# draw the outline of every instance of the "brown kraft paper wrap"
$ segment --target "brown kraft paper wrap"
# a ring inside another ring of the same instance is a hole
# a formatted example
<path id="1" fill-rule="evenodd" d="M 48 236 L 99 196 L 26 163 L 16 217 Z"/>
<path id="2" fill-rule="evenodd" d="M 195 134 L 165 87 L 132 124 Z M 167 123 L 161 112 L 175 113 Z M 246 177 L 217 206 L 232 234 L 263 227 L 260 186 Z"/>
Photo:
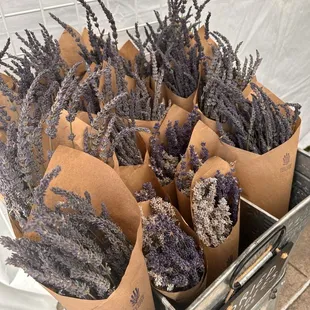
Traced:
<path id="1" fill-rule="evenodd" d="M 196 89 L 189 97 L 185 98 L 179 96 L 174 93 L 165 85 L 164 88 L 164 93 L 167 101 L 168 103 L 170 99 L 171 101 L 171 103 L 176 105 L 180 107 L 189 112 L 191 112 L 193 108 L 194 104 L 194 99 L 196 95 L 197 91 Z"/>
<path id="2" fill-rule="evenodd" d="M 125 59 L 129 61 L 130 61 L 133 70 L 134 68 L 136 57 L 139 53 L 139 51 L 131 41 L 132 40 L 127 40 L 120 49 L 119 51 L 119 55 L 123 57 Z"/>
<path id="3" fill-rule="evenodd" d="M 161 186 L 155 174 L 149 165 L 149 155 L 147 151 L 144 156 L 144 160 L 143 164 L 139 165 L 125 166 L 119 166 L 118 169 L 119 174 L 122 180 L 133 195 L 137 191 L 141 190 L 144 183 L 151 182 L 152 186 L 155 190 L 158 196 L 164 198 L 166 197 L 166 193 Z"/>
<path id="4" fill-rule="evenodd" d="M 89 132 L 91 127 L 88 124 L 77 117 L 72 123 L 72 131 L 75 135 L 73 142 L 68 139 L 68 137 L 71 133 L 70 128 L 70 122 L 67 121 L 66 117 L 68 113 L 65 109 L 61 113 L 58 126 L 57 127 L 57 134 L 55 139 L 50 139 L 45 132 L 46 126 L 43 126 L 43 131 L 42 140 L 43 146 L 44 158 L 47 159 L 48 151 L 54 150 L 60 145 L 66 146 L 80 150 L 84 150 L 84 132 L 87 128 Z"/>
<path id="5" fill-rule="evenodd" d="M 178 202 L 177 198 L 176 191 L 175 181 L 173 179 L 173 181 L 166 185 L 162 187 L 167 196 L 168 196 L 171 203 L 173 205 L 176 207 L 178 207 Z"/>
<path id="6" fill-rule="evenodd" d="M 152 285 L 155 289 L 163 295 L 176 302 L 183 305 L 188 305 L 196 298 L 205 290 L 208 276 L 208 261 L 206 252 L 204 247 L 203 249 L 204 253 L 205 268 L 205 272 L 202 277 L 200 281 L 197 285 L 190 289 L 185 291 L 174 292 L 170 292 L 159 289 Z M 181 215 L 175 207 L 174 209 L 176 217 L 180 224 L 180 228 L 188 235 L 194 238 L 197 245 L 202 245 L 197 235 L 185 222 Z M 144 202 L 140 202 L 139 205 L 142 209 L 143 215 L 146 217 L 150 216 L 152 213 L 148 200 Z"/>
<path id="7" fill-rule="evenodd" d="M 229 162 L 236 162 L 235 166 L 236 170 L 236 176 L 242 189 L 242 196 L 249 200 L 274 216 L 280 218 L 288 212 L 292 182 L 294 173 L 300 129 L 301 120 L 299 119 L 296 126 L 295 131 L 291 138 L 281 145 L 262 155 L 253 153 L 228 145 L 222 142 L 214 131 L 200 121 L 199 121 L 194 129 L 193 135 L 199 135 L 202 141 L 205 141 L 210 154 L 210 156 L 215 155 L 219 156 Z"/>
<path id="8" fill-rule="evenodd" d="M 79 53 L 80 52 L 80 48 L 75 40 L 70 34 L 67 30 L 64 30 L 59 40 L 60 52 L 62 58 L 70 68 L 74 65 L 79 62 L 83 62 L 77 69 L 77 75 L 83 75 L 86 70 L 85 64 L 83 58 Z M 76 37 L 77 38 L 81 39 L 81 35 L 72 27 L 69 26 L 73 31 L 75 33 Z"/>
<path id="9" fill-rule="evenodd" d="M 89 192 L 92 198 L 92 202 L 97 212 L 101 210 L 101 202 L 105 203 L 109 213 L 114 222 L 120 227 L 134 246 L 127 269 L 117 289 L 112 293 L 110 297 L 104 300 L 84 300 L 62 296 L 48 290 L 67 310 L 134 309 L 141 309 L 150 310 L 155 309 L 148 275 L 142 251 L 142 229 L 139 209 L 135 200 L 115 171 L 103 162 L 83 152 L 63 146 L 59 146 L 55 152 L 46 171 L 49 172 L 58 165 L 62 168 L 60 175 L 51 182 L 50 187 L 57 186 L 67 190 L 73 191 L 80 195 L 84 195 L 85 190 Z M 60 198 L 48 190 L 45 200 L 48 206 L 53 206 Z"/>
<path id="10" fill-rule="evenodd" d="M 217 46 L 216 42 L 210 37 L 206 40 L 205 35 L 205 27 L 203 24 L 203 26 L 199 28 L 198 33 L 203 50 L 204 55 L 210 58 L 214 57 L 213 56 L 213 53 L 212 46 Z M 199 65 L 199 70 L 200 74 L 203 74 L 203 67 L 201 62 Z M 196 43 L 195 39 L 193 37 L 191 40 L 191 46 L 195 45 Z M 208 60 L 206 60 L 210 63 L 212 61 Z"/>
<path id="11" fill-rule="evenodd" d="M 170 108 L 168 112 L 162 122 L 160 126 L 159 133 L 160 131 L 160 139 L 162 143 L 166 144 L 167 142 L 165 135 L 168 123 L 168 122 L 172 122 L 173 123 L 178 120 L 179 124 L 179 125 L 183 125 L 186 121 L 188 117 L 189 114 L 190 113 L 177 105 L 173 104 Z"/>
<path id="12" fill-rule="evenodd" d="M 87 49 L 89 51 L 93 50 L 92 49 L 89 36 L 88 29 L 84 27 L 81 35 L 82 42 Z"/>
<path id="13" fill-rule="evenodd" d="M 155 124 L 159 122 L 159 121 L 154 120 L 156 121 L 142 120 L 135 120 L 136 126 L 138 127 L 142 127 L 147 128 L 152 131 L 154 128 Z"/>
<path id="14" fill-rule="evenodd" d="M 213 53 L 212 46 L 216 46 L 217 45 L 215 41 L 210 37 L 206 41 L 205 34 L 205 26 L 203 26 L 198 30 L 198 34 L 202 45 L 204 50 L 204 55 L 210 57 L 210 58 L 213 57 Z"/>
<path id="15" fill-rule="evenodd" d="M 223 273 L 228 266 L 238 257 L 239 240 L 240 226 L 240 210 L 238 210 L 238 221 L 232 229 L 231 233 L 224 242 L 217 247 L 209 247 L 205 246 L 208 260 L 208 272 L 207 285 L 210 285 L 219 275 Z M 207 160 L 197 172 L 194 177 L 191 188 L 191 196 L 190 198 L 192 202 L 193 189 L 197 181 L 201 178 L 205 178 L 214 177 L 217 171 L 220 171 L 223 175 L 231 171 L 231 165 L 219 157 L 212 157 Z M 194 211 L 191 208 L 192 216 Z"/>

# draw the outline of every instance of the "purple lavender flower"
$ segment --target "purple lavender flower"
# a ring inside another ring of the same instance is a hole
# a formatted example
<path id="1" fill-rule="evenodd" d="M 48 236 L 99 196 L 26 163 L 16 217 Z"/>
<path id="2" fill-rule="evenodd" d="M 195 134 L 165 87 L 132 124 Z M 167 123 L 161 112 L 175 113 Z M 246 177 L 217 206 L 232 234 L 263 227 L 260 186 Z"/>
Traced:
<path id="1" fill-rule="evenodd" d="M 107 299 L 117 287 L 121 280 L 127 267 L 131 253 L 132 247 L 121 230 L 111 219 L 104 204 L 102 204 L 102 213 L 97 217 L 94 211 L 89 193 L 85 192 L 85 198 L 74 193 L 58 188 L 52 188 L 53 192 L 63 198 L 56 204 L 53 209 L 49 209 L 44 203 L 45 192 L 51 181 L 59 172 L 60 168 L 58 167 L 44 177 L 39 187 L 35 190 L 34 199 L 37 205 L 33 210 L 31 218 L 25 226 L 24 231 L 37 233 L 40 237 L 39 241 L 34 241 L 25 237 L 15 240 L 8 237 L 1 237 L 0 242 L 7 248 L 13 251 L 12 256 L 7 260 L 8 264 L 23 268 L 25 272 L 44 285 L 62 295 L 84 299 Z M 69 209 L 75 212 L 65 212 Z"/>
<path id="2" fill-rule="evenodd" d="M 135 197 L 137 201 L 137 202 L 141 202 L 150 200 L 155 197 L 157 196 L 156 193 L 155 189 L 153 187 L 151 182 L 146 182 L 148 183 L 144 183 L 141 190 L 135 192 Z"/>
<path id="3" fill-rule="evenodd" d="M 159 289 L 176 292 L 186 290 L 191 288 L 198 284 L 205 270 L 202 250 L 196 246 L 194 239 L 186 234 L 176 223 L 172 218 L 165 214 L 158 213 L 143 219 L 143 228 L 144 232 L 143 245 L 143 252 L 146 258 L 148 271 L 153 285 Z"/>
<path id="4" fill-rule="evenodd" d="M 211 247 L 216 247 L 223 243 L 229 235 L 233 227 L 236 223 L 238 219 L 238 210 L 241 190 L 239 189 L 237 179 L 233 177 L 231 173 L 224 175 L 218 172 L 213 178 L 202 178 L 196 183 L 193 189 L 193 197 L 192 201 L 193 215 L 193 221 L 196 232 L 205 245 Z"/>

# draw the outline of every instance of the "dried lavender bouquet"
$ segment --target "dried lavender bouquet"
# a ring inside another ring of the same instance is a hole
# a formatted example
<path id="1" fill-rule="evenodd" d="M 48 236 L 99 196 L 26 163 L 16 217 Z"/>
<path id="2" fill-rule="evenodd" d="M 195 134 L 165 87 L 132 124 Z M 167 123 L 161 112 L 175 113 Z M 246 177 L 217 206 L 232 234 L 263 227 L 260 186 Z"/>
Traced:
<path id="1" fill-rule="evenodd" d="M 5 73 L 12 78 L 16 86 L 18 97 L 20 100 L 26 96 L 28 90 L 36 77 L 44 71 L 48 70 L 48 75 L 44 76 L 44 83 L 41 83 L 41 91 L 38 90 L 36 95 L 39 97 L 45 90 L 50 88 L 50 93 L 58 87 L 62 80 L 60 72 L 61 69 L 67 71 L 66 65 L 61 58 L 58 41 L 53 38 L 44 26 L 40 24 L 41 30 L 41 34 L 43 38 L 43 43 L 41 43 L 32 31 L 25 29 L 26 39 L 16 32 L 16 35 L 23 45 L 20 49 L 24 56 L 15 56 L 7 52 L 10 44 L 10 40 L 8 40 L 3 50 L 0 54 L 0 65 L 6 68 Z M 8 57 L 10 63 L 2 60 L 5 53 Z M 0 79 L 0 85 L 4 84 Z M 44 105 L 44 101 L 39 103 Z"/>
<path id="2" fill-rule="evenodd" d="M 200 115 L 195 107 L 189 114 L 187 120 L 182 126 L 180 126 L 178 120 L 173 123 L 169 121 L 165 134 L 167 141 L 166 145 L 160 142 L 159 123 L 154 128 L 154 132 L 150 138 L 150 159 L 151 167 L 159 180 L 162 186 L 167 185 L 174 180 L 176 168 L 182 156 L 185 152 L 189 143 L 193 129 L 200 117 Z"/>
<path id="3" fill-rule="evenodd" d="M 130 63 L 130 61 L 119 55 L 118 44 L 118 34 L 116 24 L 113 15 L 109 10 L 102 0 L 97 0 L 110 25 L 111 32 L 107 32 L 101 28 L 96 13 L 85 0 L 77 0 L 84 8 L 86 13 L 87 29 L 88 37 L 90 45 L 90 50 L 88 50 L 81 40 L 68 24 L 62 21 L 56 16 L 54 14 L 50 14 L 52 18 L 58 22 L 75 40 L 80 49 L 80 54 L 89 66 L 92 64 L 101 65 L 105 62 L 110 61 L 112 66 L 118 69 L 116 74 L 123 73 L 131 77 L 134 75 L 132 71 L 133 64 Z M 148 61 L 141 66 L 137 62 L 138 68 L 150 68 L 149 61 Z M 120 89 L 119 92 L 124 91 Z M 141 74 L 140 77 L 144 77 Z"/>
<path id="4" fill-rule="evenodd" d="M 225 117 L 229 130 L 225 130 L 221 122 L 217 121 L 218 130 L 221 137 L 222 141 L 230 145 L 252 152 L 259 154 L 264 154 L 282 144 L 291 138 L 294 132 L 294 128 L 300 114 L 300 105 L 296 103 L 289 103 L 277 104 L 265 93 L 263 89 L 251 82 L 251 87 L 253 91 L 252 97 L 252 101 L 244 98 L 242 92 L 236 87 L 226 85 L 219 80 L 215 80 L 222 91 L 218 99 L 218 105 L 222 115 Z"/>
<path id="5" fill-rule="evenodd" d="M 67 70 L 65 63 L 61 60 L 58 42 L 50 35 L 43 25 L 40 25 L 44 42 L 40 43 L 33 32 L 25 30 L 27 38 L 23 37 L 17 33 L 17 37 L 22 41 L 23 45 L 20 50 L 25 54 L 21 57 L 12 55 L 7 52 L 10 44 L 10 40 L 8 40 L 4 48 L 0 53 L 0 65 L 6 68 L 5 73 L 13 80 L 13 87 L 10 88 L 0 76 L 0 90 L 7 99 L 7 106 L 3 106 L 1 110 L 1 128 L 6 131 L 10 122 L 18 119 L 21 112 L 23 100 L 31 101 L 29 104 L 33 110 L 32 125 L 38 126 L 43 118 L 45 118 L 51 107 L 55 94 L 58 90 L 62 81 L 61 69 L 65 73 Z M 11 64 L 9 64 L 2 60 L 6 54 Z M 31 88 L 31 98 L 29 98 L 28 92 Z"/>
<path id="6" fill-rule="evenodd" d="M 0 81 L 0 87 L 3 93 L 9 100 L 12 109 L 16 114 L 16 122 L 6 118 L 2 126 L 5 131 L 6 137 L 6 141 L 0 143 L 0 161 L 2 162 L 0 171 L 1 193 L 4 196 L 5 202 L 11 217 L 17 220 L 22 228 L 25 224 L 33 204 L 33 189 L 37 186 L 45 171 L 46 157 L 46 151 L 48 151 L 50 157 L 54 149 L 53 142 L 57 135 L 59 121 L 61 113 L 65 109 L 68 111 L 67 120 L 71 125 L 74 120 L 79 109 L 85 109 L 92 113 L 92 103 L 89 99 L 86 108 L 81 98 L 87 98 L 88 88 L 91 82 L 92 78 L 96 78 L 99 73 L 97 71 L 82 83 L 80 83 L 80 78 L 75 75 L 75 69 L 80 64 L 76 64 L 68 72 L 62 81 L 56 79 L 60 66 L 46 69 L 38 72 L 24 95 L 24 89 L 19 83 L 15 90 L 10 89 L 3 81 Z M 43 143 L 43 137 L 46 133 L 51 141 L 48 149 Z M 75 135 L 72 130 L 71 126 L 71 132 L 68 138 L 74 148 L 74 141 Z M 36 62 L 40 63 L 41 54 L 39 54 Z M 18 81 L 22 81 L 25 75 L 22 75 Z"/>
<path id="7" fill-rule="evenodd" d="M 207 161 L 209 157 L 209 153 L 206 147 L 206 143 L 201 141 L 201 150 L 199 154 L 195 151 L 195 147 L 192 145 L 189 146 L 189 160 L 188 164 L 185 158 L 181 159 L 180 170 L 176 174 L 176 186 L 179 191 L 188 197 L 190 197 L 191 184 L 195 174 L 203 164 Z"/>
<path id="8" fill-rule="evenodd" d="M 216 79 L 220 80 L 229 87 L 236 87 L 243 91 L 255 75 L 258 68 L 262 60 L 258 51 L 256 51 L 256 60 L 252 55 L 248 55 L 250 60 L 246 57 L 243 65 L 238 56 L 239 50 L 243 42 L 240 42 L 234 50 L 232 46 L 227 38 L 219 32 L 214 31 L 210 33 L 217 43 L 217 45 L 212 46 L 213 54 L 212 59 L 206 59 L 203 61 L 204 73 L 201 78 L 201 82 L 199 88 L 199 107 L 206 116 L 215 120 L 218 118 L 222 121 L 226 119 L 221 113 L 221 108 L 217 103 L 222 90 L 218 85 L 215 80 Z M 210 36 L 207 27 L 205 37 Z"/>
<path id="9" fill-rule="evenodd" d="M 47 207 L 44 202 L 44 197 L 51 180 L 57 176 L 60 171 L 59 165 L 43 178 L 34 192 L 35 207 L 32 211 L 31 216 L 24 229 L 25 236 L 18 239 L 12 239 L 8 237 L 1 237 L 0 242 L 7 248 L 13 251 L 11 257 L 7 259 L 7 263 L 21 268 L 40 283 L 59 294 L 84 299 L 105 299 L 116 289 L 124 274 L 130 258 L 132 247 L 121 230 L 110 218 L 105 205 L 102 202 L 102 213 L 96 217 L 89 193 L 85 191 L 85 198 L 74 193 L 58 188 L 51 188 L 52 192 L 60 196 L 63 200 L 55 205 L 52 209 Z M 31 238 L 34 233 L 35 237 Z"/>
<path id="10" fill-rule="evenodd" d="M 162 290 L 170 292 L 176 292 L 188 290 L 199 283 L 205 271 L 203 252 L 197 245 L 192 237 L 188 235 L 182 230 L 176 217 L 174 209 L 170 203 L 164 201 L 158 197 L 150 200 L 150 207 L 153 215 L 143 218 L 143 229 L 144 233 L 143 242 L 143 252 L 145 256 L 151 281 L 156 288 Z"/>
<path id="11" fill-rule="evenodd" d="M 103 61 L 107 61 L 110 57 L 113 61 L 114 52 L 110 50 L 116 47 L 117 48 L 118 41 L 118 37 L 116 25 L 112 13 L 108 10 L 106 6 L 102 0 L 96 0 L 109 21 L 112 32 L 112 34 L 108 33 L 106 36 L 105 29 L 101 29 L 98 22 L 98 18 L 95 13 L 92 9 L 90 5 L 84 0 L 77 0 L 84 7 L 86 14 L 87 28 L 91 48 L 90 52 L 69 25 L 62 21 L 56 16 L 50 12 L 50 16 L 64 28 L 73 37 L 80 48 L 80 54 L 88 65 L 94 64 L 101 65 Z"/>
<path id="12" fill-rule="evenodd" d="M 195 230 L 201 241 L 208 247 L 216 247 L 223 243 L 232 231 L 233 226 L 237 223 L 238 217 L 238 212 L 241 189 L 239 188 L 237 179 L 230 173 L 222 174 L 218 171 L 214 177 L 206 178 L 202 178 L 198 180 L 193 188 L 192 207 L 192 216 Z"/>
<path id="13" fill-rule="evenodd" d="M 135 29 L 135 35 L 130 34 L 127 30 L 129 36 L 139 49 L 140 53 L 138 54 L 137 59 L 144 59 L 143 63 L 147 63 L 146 56 L 146 51 L 150 52 L 155 50 L 155 55 L 157 59 L 158 66 L 165 69 L 164 81 L 170 90 L 180 97 L 187 98 L 197 89 L 199 76 L 199 64 L 203 51 L 196 26 L 200 23 L 201 14 L 209 0 L 205 1 L 200 5 L 194 0 L 194 8 L 196 11 L 194 18 L 194 23 L 189 22 L 193 15 L 191 12 L 192 6 L 186 11 L 187 0 L 168 0 L 168 15 L 161 19 L 159 12 L 155 11 L 155 15 L 159 25 L 156 31 L 148 22 L 144 28 L 146 36 L 146 41 L 142 42 L 137 23 Z M 193 37 L 195 40 L 195 44 L 190 44 Z M 210 16 L 207 17 L 207 25 L 208 25 Z"/>
<path id="14" fill-rule="evenodd" d="M 97 0 L 107 17 L 111 25 L 113 41 L 111 39 L 111 35 L 109 32 L 105 40 L 105 31 L 100 29 L 97 16 L 90 6 L 84 0 L 78 0 L 86 10 L 87 26 L 89 38 L 91 46 L 91 51 L 88 51 L 81 41 L 77 36 L 70 26 L 58 19 L 55 15 L 51 14 L 52 18 L 54 19 L 67 30 L 76 41 L 81 50 L 80 54 L 88 65 L 95 64 L 99 67 L 105 65 L 104 76 L 104 81 L 102 89 L 102 102 L 108 102 L 121 93 L 127 91 L 127 85 L 126 76 L 131 77 L 136 83 L 136 87 L 130 91 L 130 97 L 116 108 L 117 113 L 121 116 L 129 117 L 133 119 L 146 120 L 160 120 L 164 117 L 166 109 L 165 102 L 160 101 L 163 78 L 163 73 L 162 69 L 158 74 L 157 65 L 153 75 L 154 80 L 156 84 L 155 93 L 153 97 L 150 94 L 143 79 L 144 75 L 141 75 L 139 71 L 140 66 L 139 62 L 135 64 L 135 70 L 132 71 L 133 64 L 129 63 L 126 59 L 119 55 L 117 40 L 118 35 L 114 19 L 112 14 L 106 7 L 102 1 Z M 117 85 L 113 86 L 114 82 L 114 78 Z M 99 87 L 99 81 L 97 80 L 97 87 Z M 142 66 L 149 66 L 149 63 Z M 92 85 L 93 89 L 96 85 Z"/>

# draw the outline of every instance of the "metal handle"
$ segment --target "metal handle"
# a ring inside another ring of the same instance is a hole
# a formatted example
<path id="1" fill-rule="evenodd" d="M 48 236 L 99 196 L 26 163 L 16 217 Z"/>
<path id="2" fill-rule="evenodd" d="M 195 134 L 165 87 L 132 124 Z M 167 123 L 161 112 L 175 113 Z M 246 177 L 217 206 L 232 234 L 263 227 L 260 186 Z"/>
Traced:
<path id="1" fill-rule="evenodd" d="M 241 287 L 265 264 L 273 255 L 276 250 L 279 246 L 284 236 L 286 231 L 286 227 L 282 226 L 277 229 L 270 235 L 263 239 L 260 244 L 257 245 L 253 251 L 246 256 L 240 263 L 236 268 L 230 280 L 230 286 L 233 291 L 237 290 Z M 277 239 L 274 244 L 270 246 L 266 252 L 265 252 L 257 264 L 257 262 L 252 265 L 254 267 L 239 281 L 235 281 L 244 267 L 256 254 L 274 238 L 278 233 L 279 235 Z"/>

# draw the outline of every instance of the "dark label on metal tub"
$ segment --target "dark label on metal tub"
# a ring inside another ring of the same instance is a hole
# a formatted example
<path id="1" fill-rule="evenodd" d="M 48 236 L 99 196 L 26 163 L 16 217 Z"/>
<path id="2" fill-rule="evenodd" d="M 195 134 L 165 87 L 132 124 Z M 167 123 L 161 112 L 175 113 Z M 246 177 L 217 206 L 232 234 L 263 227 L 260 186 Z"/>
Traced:
<path id="1" fill-rule="evenodd" d="M 270 291 L 277 282 L 283 271 L 286 265 L 289 252 L 292 248 L 293 244 L 289 243 L 276 255 L 272 258 L 242 287 L 220 310 L 248 310 L 252 309 L 255 305 L 259 303 L 262 298 Z"/>

